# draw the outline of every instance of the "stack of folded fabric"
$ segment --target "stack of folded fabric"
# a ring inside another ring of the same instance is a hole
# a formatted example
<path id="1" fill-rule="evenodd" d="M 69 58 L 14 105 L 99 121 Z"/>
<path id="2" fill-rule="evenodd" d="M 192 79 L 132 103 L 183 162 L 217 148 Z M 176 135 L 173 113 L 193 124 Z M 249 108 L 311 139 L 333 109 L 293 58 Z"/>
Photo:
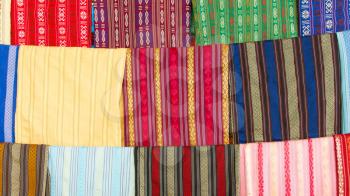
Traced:
<path id="1" fill-rule="evenodd" d="M 107 196 L 158 195 L 350 195 L 350 64 L 350 0 L 174 0 L 0 0 L 0 83 L 0 195 Z"/>

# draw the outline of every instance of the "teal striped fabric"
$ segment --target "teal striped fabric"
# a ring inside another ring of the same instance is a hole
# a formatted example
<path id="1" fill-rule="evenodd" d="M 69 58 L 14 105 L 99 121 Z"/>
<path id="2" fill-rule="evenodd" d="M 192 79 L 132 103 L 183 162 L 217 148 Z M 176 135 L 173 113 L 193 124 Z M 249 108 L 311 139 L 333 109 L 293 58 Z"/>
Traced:
<path id="1" fill-rule="evenodd" d="M 350 108 L 350 65 L 349 67 L 350 59 L 350 31 L 347 31 L 343 32 L 337 33 L 340 55 L 341 79 L 342 103 L 342 129 L 343 133 L 350 133 L 350 114 L 349 116 Z"/>
<path id="2" fill-rule="evenodd" d="M 51 185 L 51 196 L 93 196 L 102 195 L 106 196 L 125 195 L 135 195 L 135 184 L 134 153 L 133 148 L 107 148 L 99 147 L 95 148 L 79 147 L 49 147 L 49 169 Z"/>

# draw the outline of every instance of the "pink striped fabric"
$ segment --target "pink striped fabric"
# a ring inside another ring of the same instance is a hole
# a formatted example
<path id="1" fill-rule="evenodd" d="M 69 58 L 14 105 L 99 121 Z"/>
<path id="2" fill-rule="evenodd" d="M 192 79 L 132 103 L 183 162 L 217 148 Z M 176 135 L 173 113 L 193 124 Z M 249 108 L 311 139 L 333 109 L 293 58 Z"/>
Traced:
<path id="1" fill-rule="evenodd" d="M 258 143 L 244 144 L 240 146 L 240 194 L 243 195 L 325 195 L 336 195 L 336 183 L 335 150 L 334 142 L 332 137 L 321 138 L 305 140 L 279 142 L 263 143 Z"/>

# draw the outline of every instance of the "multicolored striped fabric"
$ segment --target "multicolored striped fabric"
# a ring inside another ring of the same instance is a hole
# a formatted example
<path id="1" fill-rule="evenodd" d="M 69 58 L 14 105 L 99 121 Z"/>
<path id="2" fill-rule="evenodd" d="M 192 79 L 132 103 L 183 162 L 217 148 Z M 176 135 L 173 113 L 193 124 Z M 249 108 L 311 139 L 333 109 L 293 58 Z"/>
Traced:
<path id="1" fill-rule="evenodd" d="M 217 145 L 219 146 L 195 147 L 164 147 L 136 148 L 136 195 L 152 195 L 156 196 L 165 195 L 238 195 L 237 188 L 239 184 L 238 174 L 239 150 L 238 146 L 230 145 Z"/>
<path id="2" fill-rule="evenodd" d="M 340 132 L 341 128 L 340 71 L 338 46 L 335 34 L 326 34 L 328 35 L 260 42 L 232 45 L 231 50 L 233 59 L 231 89 L 232 108 L 231 113 L 231 128 L 237 142 L 241 143 L 259 141 L 277 141 L 291 139 L 302 139 L 329 136 Z"/>
<path id="3" fill-rule="evenodd" d="M 91 47 L 91 7 L 92 3 L 91 0 L 12 0 L 11 17 L 11 44 L 16 45 L 22 45 L 24 44 L 29 45 L 52 46 L 62 46 Z"/>
<path id="4" fill-rule="evenodd" d="M 244 144 L 240 145 L 240 170 L 239 174 L 240 178 L 240 195 L 260 195 L 264 196 L 275 195 L 337 195 L 337 191 L 336 187 L 337 181 L 336 167 L 333 137 L 320 138 L 304 140 L 264 143 L 258 143 Z"/>
<path id="5" fill-rule="evenodd" d="M 101 195 L 105 196 L 126 195 L 135 195 L 135 177 L 134 148 L 117 148 L 69 147 L 49 147 L 49 168 L 51 184 L 51 196 L 94 196 Z"/>
<path id="6" fill-rule="evenodd" d="M 244 0 L 192 0 L 194 16 L 194 27 L 196 40 L 196 44 L 201 45 L 208 45 L 214 43 L 221 43 L 225 44 L 267 40 L 296 37 L 298 36 L 297 11 L 297 0 L 252 0 L 248 1 Z"/>
<path id="7" fill-rule="evenodd" d="M 228 88 L 229 74 L 229 49 L 228 45 L 213 45 L 202 47 L 176 48 L 147 49 L 134 49 L 127 54 L 126 69 L 124 81 L 125 144 L 128 146 L 175 146 L 229 144 L 229 92 Z"/>
<path id="8" fill-rule="evenodd" d="M 319 34 L 332 33 L 346 30 L 350 29 L 350 0 L 299 0 L 299 6 L 300 32 L 302 36 L 315 35 Z"/>
<path id="9" fill-rule="evenodd" d="M 17 70 L 17 61 L 18 47 L 14 46 L 10 46 L 0 45 L 0 142 L 14 142 L 14 124 L 15 120 L 14 120 L 16 104 L 16 92 Z"/>
<path id="10" fill-rule="evenodd" d="M 156 48 L 163 47 L 185 47 L 190 45 L 192 41 L 190 26 L 191 22 L 191 0 L 135 0 L 131 1 L 121 0 L 96 0 L 95 13 L 95 37 L 96 47 L 119 48 L 129 48 L 152 47 Z"/>
<path id="11" fill-rule="evenodd" d="M 11 32 L 11 0 L 0 0 L 0 44 L 10 44 Z"/>
<path id="12" fill-rule="evenodd" d="M 350 40 L 350 31 L 347 31 L 343 32 L 337 33 L 338 42 L 339 46 L 340 57 L 341 67 L 341 84 L 342 106 L 342 132 L 345 133 L 350 133 L 350 115 L 349 117 L 350 109 L 350 44 L 349 46 Z"/>
<path id="13" fill-rule="evenodd" d="M 344 134 L 342 135 L 335 135 L 334 138 L 335 145 L 336 159 L 336 167 L 337 181 L 337 195 L 342 196 L 350 195 L 350 134 Z"/>
<path id="14" fill-rule="evenodd" d="M 0 143 L 0 195 L 9 196 L 27 195 L 30 196 L 46 196 L 49 192 L 49 182 L 47 178 L 48 174 L 47 170 L 48 158 L 47 146 L 31 145 L 10 144 Z"/>

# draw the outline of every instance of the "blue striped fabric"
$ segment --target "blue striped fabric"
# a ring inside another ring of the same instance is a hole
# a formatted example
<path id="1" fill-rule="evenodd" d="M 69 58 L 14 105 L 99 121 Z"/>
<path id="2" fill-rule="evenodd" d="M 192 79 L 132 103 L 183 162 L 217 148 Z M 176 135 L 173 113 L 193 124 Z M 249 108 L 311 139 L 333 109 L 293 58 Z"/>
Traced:
<path id="1" fill-rule="evenodd" d="M 12 46 L 0 45 L 0 142 L 14 142 L 14 118 L 16 102 L 16 81 L 17 61 L 18 47 Z"/>
<path id="2" fill-rule="evenodd" d="M 339 44 L 341 73 L 341 79 L 342 101 L 342 129 L 343 133 L 350 133 L 350 114 L 349 116 L 350 108 L 350 65 L 349 67 L 350 59 L 350 31 L 344 31 L 346 32 L 337 33 L 338 42 Z"/>
<path id="3" fill-rule="evenodd" d="M 134 153 L 133 148 L 123 148 L 99 147 L 95 148 L 81 147 L 49 147 L 49 166 L 51 194 L 53 196 L 59 196 L 63 195 L 68 196 L 92 196 L 97 195 L 101 196 L 128 195 L 135 195 L 135 180 L 134 157 Z"/>

